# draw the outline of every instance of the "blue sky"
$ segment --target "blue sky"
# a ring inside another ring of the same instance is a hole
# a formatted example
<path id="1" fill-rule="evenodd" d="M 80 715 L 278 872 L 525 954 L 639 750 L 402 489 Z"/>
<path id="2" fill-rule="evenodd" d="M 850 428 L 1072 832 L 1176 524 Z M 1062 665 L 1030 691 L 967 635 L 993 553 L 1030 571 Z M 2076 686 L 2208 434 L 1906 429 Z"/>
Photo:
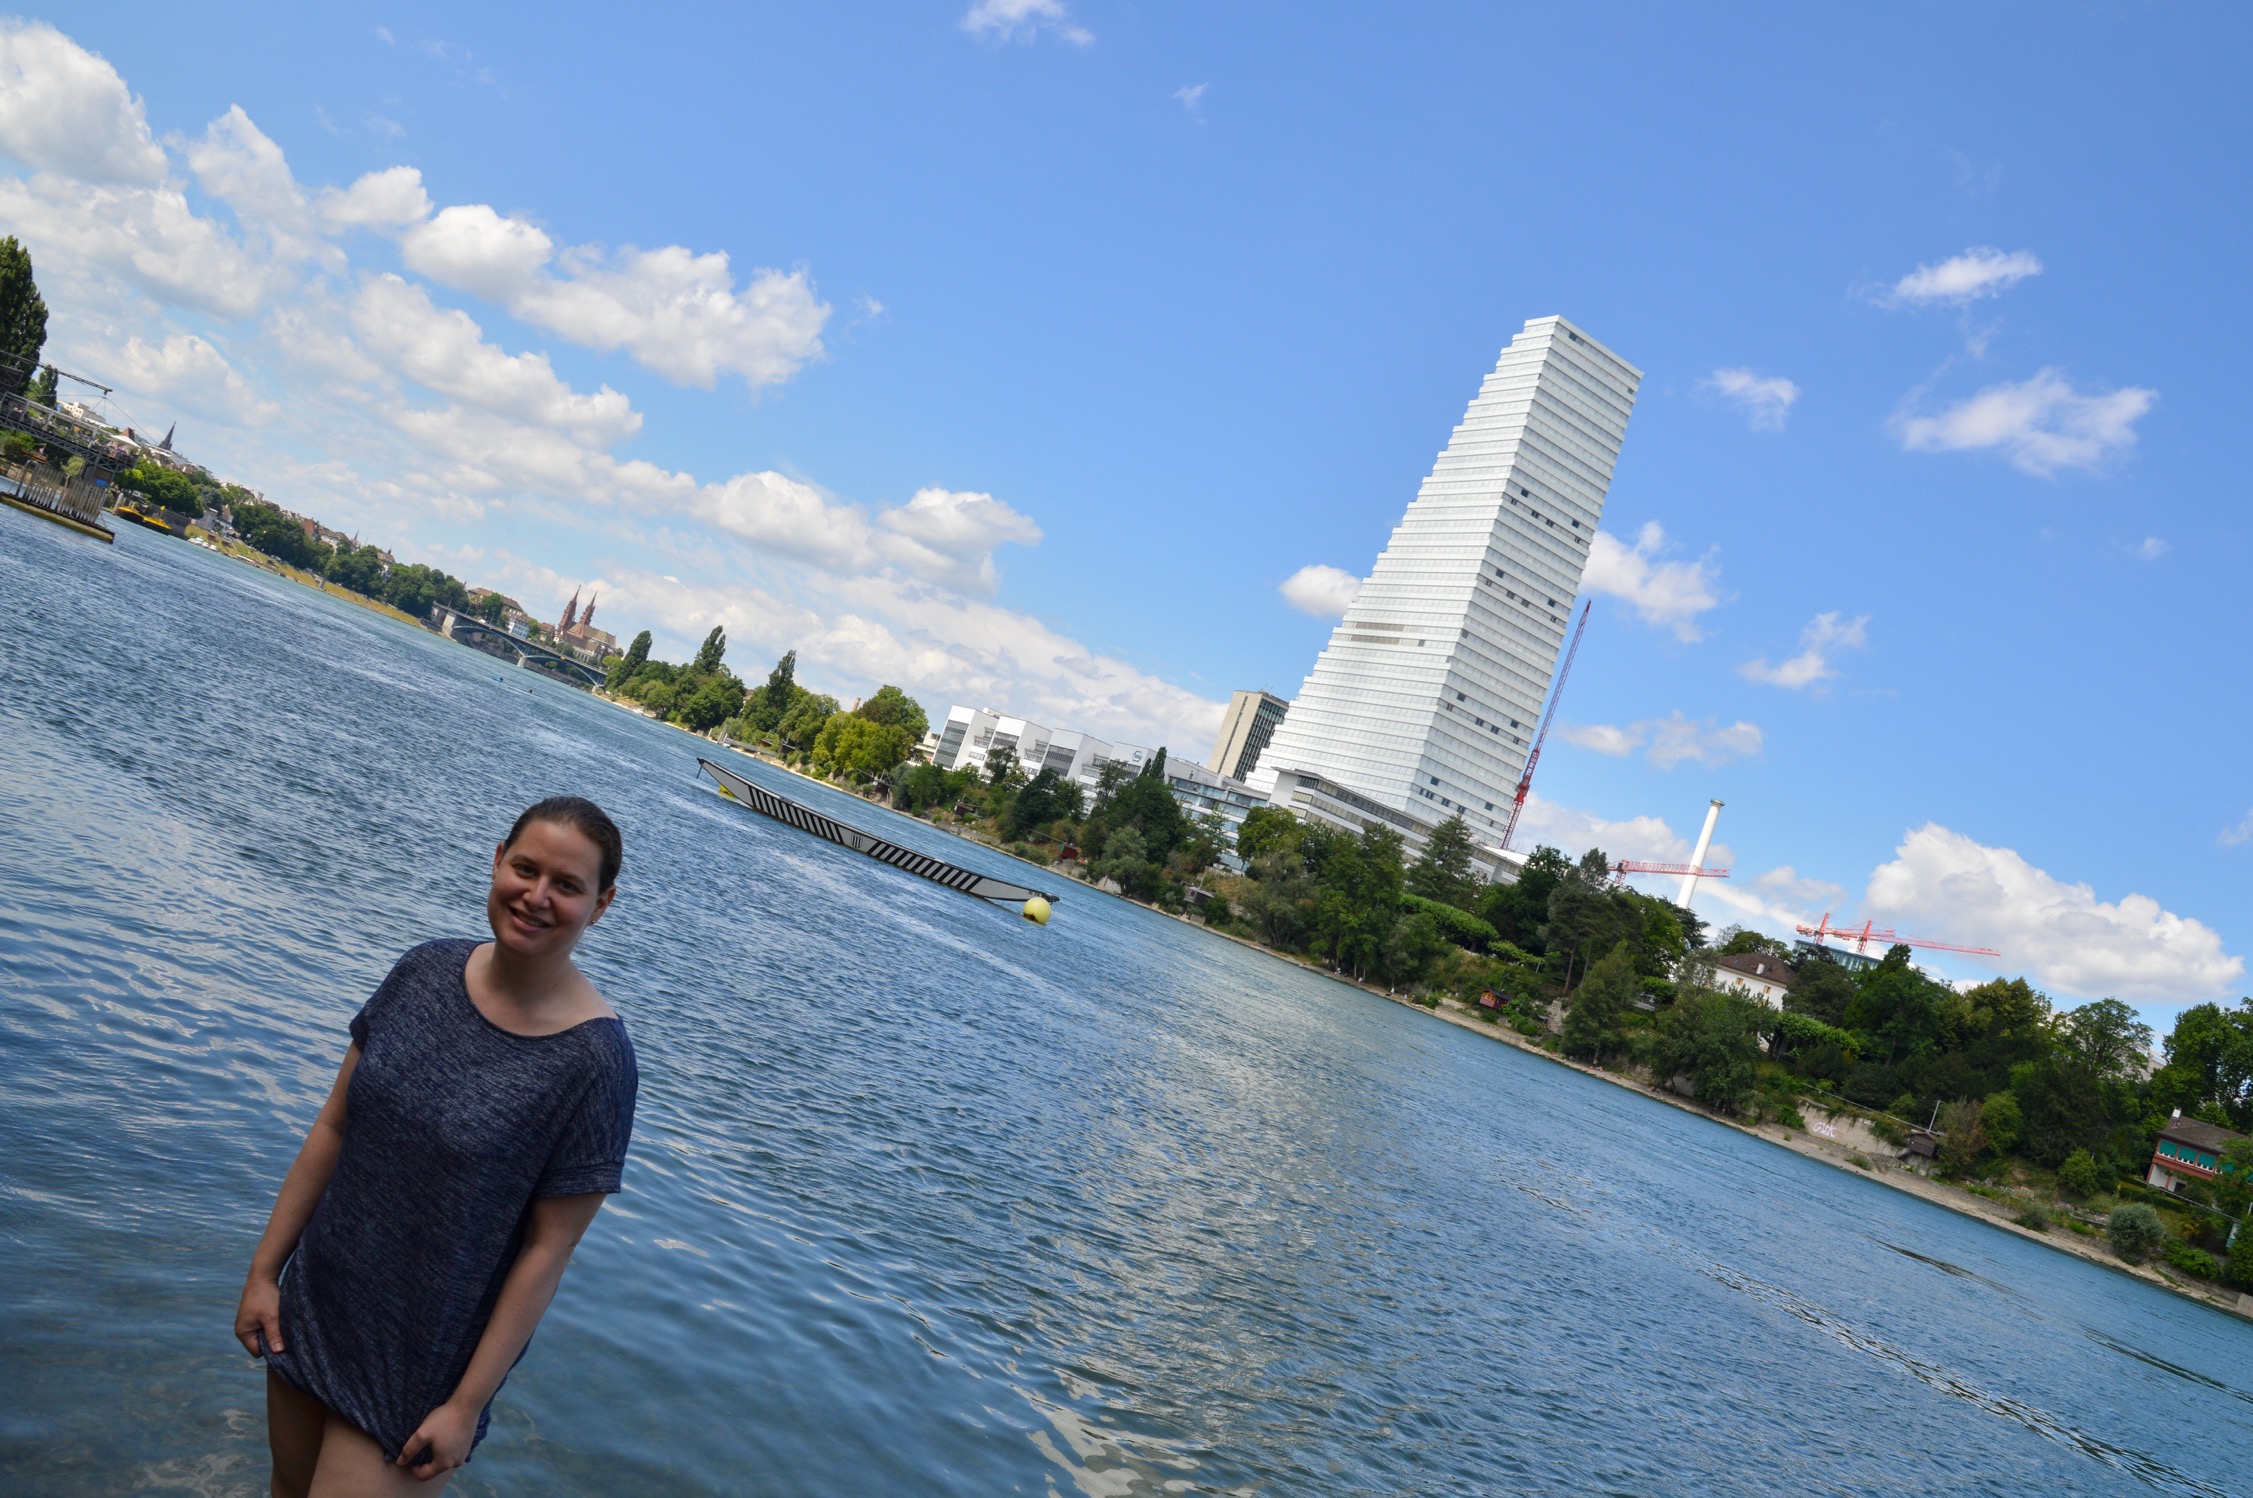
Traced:
<path id="1" fill-rule="evenodd" d="M 2243 992 L 2253 854 L 2244 652 L 2248 21 L 2233 7 L 1147 8 L 1074 0 L 621 14 L 613 7 L 105 7 L 13 22 L 0 62 L 0 227 L 30 242 L 54 313 L 52 352 L 119 385 L 118 408 L 268 495 L 550 610 L 588 584 L 613 630 L 650 626 L 673 652 L 722 621 L 747 675 L 795 644 L 811 681 L 851 698 L 884 681 L 1201 755 L 1231 687 L 1295 691 L 1329 627 L 1281 591 L 1305 567 L 1365 572 L 1496 353 L 1526 318 L 1563 312 L 1647 372 L 1607 510 L 1595 618 L 1541 772 L 1535 832 L 1636 857 L 1682 856 L 1711 795 L 1734 878 L 1700 905 L 1774 929 L 1825 911 L 2005 951 L 2003 966 L 2073 1000 L 2118 992 L 2148 1011 Z"/>

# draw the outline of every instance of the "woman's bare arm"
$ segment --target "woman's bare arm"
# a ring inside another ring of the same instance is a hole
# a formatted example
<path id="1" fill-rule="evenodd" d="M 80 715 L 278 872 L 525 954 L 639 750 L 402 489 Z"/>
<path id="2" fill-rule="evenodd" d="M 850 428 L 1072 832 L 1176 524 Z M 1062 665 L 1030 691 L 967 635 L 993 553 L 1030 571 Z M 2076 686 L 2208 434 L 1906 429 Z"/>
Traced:
<path id="1" fill-rule="evenodd" d="M 348 1047 L 331 1090 L 282 1183 L 267 1226 L 253 1255 L 235 1325 L 235 1334 L 254 1358 L 262 1356 L 261 1335 L 267 1348 L 285 1352 L 279 1317 L 279 1276 L 330 1180 L 343 1142 L 349 1084 L 362 1054 L 357 1040 Z"/>
<path id="2" fill-rule="evenodd" d="M 459 1385 L 446 1403 L 430 1413 L 403 1445 L 397 1464 L 423 1480 L 454 1469 L 467 1461 L 479 1416 L 527 1344 L 548 1307 L 579 1241 L 606 1199 L 601 1192 L 536 1199 L 529 1212 L 523 1244 L 506 1277 L 492 1313 Z"/>

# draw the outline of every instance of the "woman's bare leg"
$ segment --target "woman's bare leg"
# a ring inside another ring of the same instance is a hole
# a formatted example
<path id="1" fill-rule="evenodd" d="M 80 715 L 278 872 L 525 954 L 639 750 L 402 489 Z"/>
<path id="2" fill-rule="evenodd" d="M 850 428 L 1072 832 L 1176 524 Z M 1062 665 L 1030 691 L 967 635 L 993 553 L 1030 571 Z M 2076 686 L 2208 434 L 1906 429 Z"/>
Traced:
<path id="1" fill-rule="evenodd" d="M 271 1492 L 274 1498 L 307 1498 L 321 1449 L 329 1411 L 319 1400 L 287 1383 L 270 1370 L 266 1373 L 269 1440 L 272 1465 Z"/>
<path id="2" fill-rule="evenodd" d="M 309 1498 L 399 1498 L 404 1495 L 435 1495 L 447 1487 L 451 1474 L 441 1474 L 427 1481 L 416 1478 L 410 1470 L 389 1464 L 376 1441 L 334 1413 L 328 1413 L 320 1444 L 318 1462 L 311 1481 Z"/>

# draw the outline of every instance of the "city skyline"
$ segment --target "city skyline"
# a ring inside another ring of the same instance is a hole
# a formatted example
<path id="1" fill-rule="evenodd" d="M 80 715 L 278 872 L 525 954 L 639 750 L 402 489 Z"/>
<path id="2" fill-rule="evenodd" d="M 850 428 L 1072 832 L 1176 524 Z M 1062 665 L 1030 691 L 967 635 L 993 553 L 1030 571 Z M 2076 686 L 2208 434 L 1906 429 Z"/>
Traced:
<path id="1" fill-rule="evenodd" d="M 1998 11 L 1946 15 L 1950 47 L 1889 16 L 1771 11 L 1715 24 L 1648 6 L 1628 26 L 1579 15 L 1247 11 L 1199 17 L 1057 0 L 1068 25 L 975 24 L 968 6 L 637 17 L 578 10 L 73 12 L 5 28 L 0 225 L 33 249 L 62 366 L 116 384 L 116 413 L 280 502 L 557 615 L 575 587 L 600 588 L 605 623 L 649 625 L 676 659 L 722 623 L 740 663 L 798 648 L 807 680 L 850 698 L 884 681 L 1192 756 L 1207 749 L 1232 689 L 1295 687 L 1380 549 L 1469 387 L 1528 313 L 1564 309 L 1648 371 L 1585 580 L 1596 611 L 1519 837 L 1657 861 L 1684 858 L 1708 797 L 1729 802 L 1700 910 L 1776 930 L 1827 911 L 1984 946 L 2055 993 L 2169 1007 L 2242 991 L 2253 916 L 2253 793 L 2239 752 L 2253 711 L 2228 690 L 2239 650 L 2244 311 L 2232 255 L 2246 169 L 2235 66 L 2249 23 L 2237 15 L 2070 15 L 2035 33 Z M 740 87 L 743 56 L 778 59 L 755 90 Z M 2058 816 L 2100 786 L 2105 814 Z"/>

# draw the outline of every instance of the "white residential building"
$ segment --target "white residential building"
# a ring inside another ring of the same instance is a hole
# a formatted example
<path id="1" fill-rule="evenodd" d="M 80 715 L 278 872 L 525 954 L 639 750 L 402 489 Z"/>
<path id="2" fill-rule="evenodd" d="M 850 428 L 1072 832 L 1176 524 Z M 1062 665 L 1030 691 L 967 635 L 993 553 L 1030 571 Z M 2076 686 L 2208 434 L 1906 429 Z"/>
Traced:
<path id="1" fill-rule="evenodd" d="M 1565 637 L 1637 390 L 1641 373 L 1561 317 L 1530 320 L 1501 355 L 1279 725 L 1250 780 L 1266 790 L 1291 771 L 1319 778 L 1429 826 L 1460 812 L 1481 844 L 1496 849 Z"/>

